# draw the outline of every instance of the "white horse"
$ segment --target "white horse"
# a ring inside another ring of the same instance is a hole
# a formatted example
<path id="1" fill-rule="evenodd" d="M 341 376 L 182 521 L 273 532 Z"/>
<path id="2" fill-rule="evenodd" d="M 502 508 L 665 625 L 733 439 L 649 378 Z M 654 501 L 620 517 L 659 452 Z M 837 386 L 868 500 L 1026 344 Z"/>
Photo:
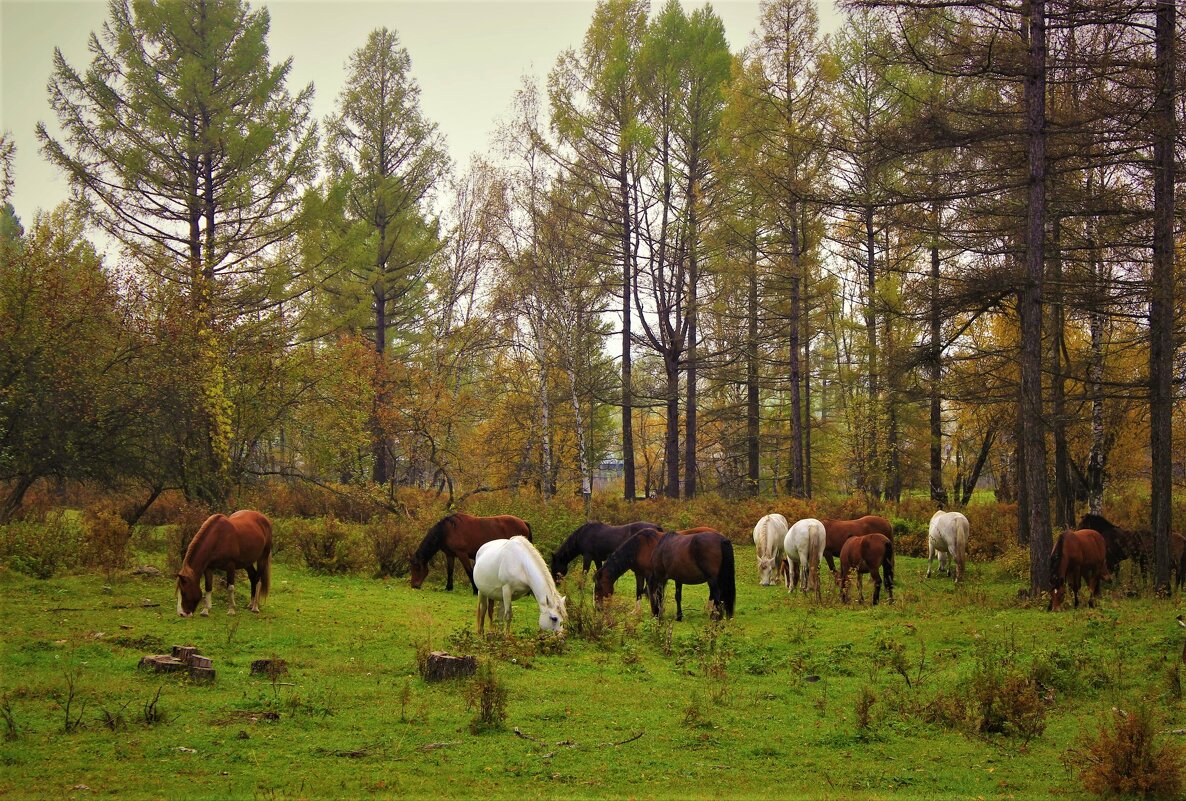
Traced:
<path id="1" fill-rule="evenodd" d="M 484 544 L 478 549 L 473 566 L 473 580 L 478 592 L 477 624 L 479 633 L 484 633 L 484 618 L 489 616 L 493 625 L 494 604 L 497 600 L 505 629 L 509 632 L 512 613 L 512 601 L 529 593 L 534 596 L 540 608 L 539 625 L 542 630 L 563 632 L 563 624 L 566 619 L 565 597 L 559 594 L 551 574 L 542 557 L 529 540 L 520 535 L 507 539 L 493 540 Z"/>
<path id="2" fill-rule="evenodd" d="M 783 541 L 788 529 L 788 522 L 782 514 L 772 513 L 761 518 L 754 528 L 753 536 L 756 549 L 760 584 L 766 587 L 776 582 L 776 575 L 780 565 L 783 548 Z"/>
<path id="3" fill-rule="evenodd" d="M 925 576 L 930 577 L 935 554 L 939 553 L 939 570 L 951 574 L 951 561 L 956 562 L 956 582 L 963 578 L 970 525 L 968 520 L 962 513 L 939 510 L 935 512 L 930 521 L 928 536 L 928 569 Z"/>
<path id="4" fill-rule="evenodd" d="M 787 588 L 789 593 L 794 587 L 799 587 L 806 592 L 814 589 L 818 599 L 822 599 L 819 577 L 819 571 L 826 540 L 826 532 L 822 521 L 812 518 L 798 520 L 789 530 L 784 538 L 784 547 L 788 560 L 793 564 L 793 579 L 791 570 L 787 572 Z"/>

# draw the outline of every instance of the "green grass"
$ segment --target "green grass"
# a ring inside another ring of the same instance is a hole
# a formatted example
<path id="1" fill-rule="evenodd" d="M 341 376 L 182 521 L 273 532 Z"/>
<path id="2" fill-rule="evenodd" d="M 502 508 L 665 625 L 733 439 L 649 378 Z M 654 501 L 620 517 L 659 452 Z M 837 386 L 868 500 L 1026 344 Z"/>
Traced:
<path id="1" fill-rule="evenodd" d="M 0 685 L 19 730 L 18 739 L 0 742 L 0 796 L 8 798 L 80 797 L 71 789 L 84 784 L 97 795 L 125 798 L 306 798 L 395 796 L 413 798 L 1004 798 L 1086 797 L 1059 759 L 1086 728 L 1094 729 L 1111 707 L 1151 703 L 1165 713 L 1165 729 L 1186 727 L 1184 709 L 1170 692 L 1169 670 L 1180 658 L 1183 634 L 1174 620 L 1180 602 L 1108 594 L 1100 608 L 1051 614 L 1017 600 L 1019 582 L 994 565 L 972 565 L 967 586 L 957 589 L 945 577 L 923 581 L 924 561 L 899 558 L 897 602 L 876 607 L 840 606 L 828 582 L 823 606 L 757 583 L 752 549 L 738 548 L 738 616 L 718 629 L 709 625 L 703 585 L 685 588 L 685 621 L 656 623 L 626 613 L 600 643 L 569 637 L 559 650 L 535 635 L 536 608 L 530 597 L 517 602 L 513 640 L 479 643 L 472 634 L 476 606 L 464 581 L 447 594 L 439 563 L 421 592 L 400 581 L 314 576 L 292 565 L 276 565 L 273 591 L 259 616 L 246 612 L 246 579 L 240 576 L 237 618 L 227 618 L 225 592 L 217 592 L 210 618 L 178 619 L 169 580 L 72 575 L 41 581 L 0 569 Z M 1024 744 L 1021 738 L 961 731 L 927 722 L 925 711 L 933 697 L 966 686 L 977 662 L 995 664 L 1009 657 L 1025 671 L 1037 659 L 1055 681 L 1044 733 Z M 424 644 L 458 653 L 470 646 L 489 653 L 508 694 L 506 730 L 471 734 L 466 682 L 426 685 L 416 673 L 416 647 Z M 136 663 L 155 646 L 189 643 L 213 659 L 219 677 L 211 687 L 137 672 Z M 74 674 L 84 727 L 67 735 L 61 703 L 68 673 Z M 277 683 L 248 674 L 251 660 L 275 655 L 287 659 L 291 671 Z M 169 722 L 150 727 L 142 722 L 142 707 L 158 690 Z M 875 695 L 868 729 L 858 729 L 856 707 L 862 687 Z M 127 728 L 111 731 L 98 720 L 102 710 L 123 712 Z M 889 666 L 895 650 L 910 669 L 911 687 Z M 925 650 L 921 683 L 916 669 Z"/>

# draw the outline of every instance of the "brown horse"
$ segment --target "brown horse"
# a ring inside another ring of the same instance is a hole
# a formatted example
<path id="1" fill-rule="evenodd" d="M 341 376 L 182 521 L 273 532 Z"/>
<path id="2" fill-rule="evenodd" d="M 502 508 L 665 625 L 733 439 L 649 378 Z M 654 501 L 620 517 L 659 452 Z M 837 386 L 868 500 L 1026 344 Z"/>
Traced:
<path id="1" fill-rule="evenodd" d="M 859 602 L 863 604 L 863 591 L 861 574 L 870 573 L 874 586 L 872 605 L 878 604 L 882 581 L 878 568 L 884 575 L 884 581 L 890 601 L 893 601 L 893 584 L 894 558 L 892 541 L 882 533 L 874 533 L 850 537 L 844 543 L 840 552 L 840 571 L 835 578 L 843 603 L 849 603 L 848 586 L 848 572 L 855 568 Z"/>
<path id="2" fill-rule="evenodd" d="M 652 574 L 652 555 L 655 547 L 664 532 L 658 527 L 639 530 L 611 553 L 594 575 L 594 593 L 595 601 L 600 603 L 613 594 L 614 586 L 618 578 L 629 570 L 634 570 L 636 577 L 636 600 L 642 596 L 642 587 Z"/>
<path id="3" fill-rule="evenodd" d="M 180 570 L 177 574 L 177 613 L 185 618 L 192 615 L 203 597 L 198 577 L 204 577 L 205 587 L 204 606 L 200 615 L 206 616 L 210 613 L 213 571 L 226 571 L 228 590 L 228 614 L 235 614 L 234 575 L 238 569 L 246 570 L 251 586 L 250 611 L 259 613 L 259 604 L 269 593 L 272 540 L 272 527 L 269 519 L 257 511 L 241 510 L 229 516 L 214 513 L 204 522 L 189 544 Z"/>
<path id="4" fill-rule="evenodd" d="M 1154 547 L 1152 532 L 1145 530 L 1127 530 L 1114 525 L 1101 515 L 1087 514 L 1079 522 L 1078 529 L 1094 529 L 1100 533 L 1106 544 L 1106 559 L 1109 572 L 1115 575 L 1123 559 L 1131 559 L 1144 578 L 1153 563 Z M 1186 579 L 1186 538 L 1174 531 L 1170 540 L 1170 559 L 1171 571 L 1174 575 L 1173 585 L 1180 591 Z"/>
<path id="5" fill-rule="evenodd" d="M 473 592 L 477 595 L 477 589 L 473 582 L 473 562 L 479 548 L 492 540 L 523 536 L 528 540 L 532 540 L 531 526 L 521 519 L 510 515 L 479 517 L 463 513 L 455 513 L 444 518 L 430 528 L 411 560 L 411 587 L 419 589 L 427 575 L 430 561 L 437 552 L 442 550 L 446 553 L 447 590 L 453 590 L 454 559 L 459 560 L 473 587 Z"/>
<path id="6" fill-rule="evenodd" d="M 852 537 L 878 533 L 892 541 L 892 527 L 889 521 L 882 517 L 873 515 L 867 515 L 854 520 L 822 519 L 826 535 L 824 555 L 830 570 L 835 573 L 834 558 L 838 558 L 846 541 Z"/>
<path id="7" fill-rule="evenodd" d="M 1094 529 L 1067 530 L 1059 535 L 1051 553 L 1050 564 L 1051 593 L 1047 611 L 1057 611 L 1060 607 L 1066 592 L 1068 582 L 1074 594 L 1074 606 L 1078 608 L 1080 582 L 1085 579 L 1092 593 L 1087 604 L 1093 608 L 1101 579 L 1110 578 L 1107 557 L 1107 544 L 1104 537 Z"/>
<path id="8" fill-rule="evenodd" d="M 565 575 L 572 560 L 579 556 L 583 558 L 584 570 L 588 573 L 591 563 L 600 569 L 607 558 L 628 539 L 637 532 L 648 529 L 662 529 L 657 524 L 642 521 L 616 526 L 594 521 L 584 524 L 574 531 L 553 554 L 550 567 L 554 578 L 558 580 Z M 644 587 L 644 578 L 636 572 L 636 598 L 642 596 Z"/>
<path id="9" fill-rule="evenodd" d="M 722 615 L 733 618 L 736 596 L 734 555 L 731 542 L 717 531 L 709 529 L 694 531 L 683 536 L 664 535 L 656 544 L 651 554 L 652 567 L 649 590 L 652 613 L 657 617 L 662 615 L 667 580 L 674 580 L 677 609 L 676 621 L 682 620 L 682 585 L 708 583 L 709 598 L 714 608 L 713 617 L 718 620 Z"/>

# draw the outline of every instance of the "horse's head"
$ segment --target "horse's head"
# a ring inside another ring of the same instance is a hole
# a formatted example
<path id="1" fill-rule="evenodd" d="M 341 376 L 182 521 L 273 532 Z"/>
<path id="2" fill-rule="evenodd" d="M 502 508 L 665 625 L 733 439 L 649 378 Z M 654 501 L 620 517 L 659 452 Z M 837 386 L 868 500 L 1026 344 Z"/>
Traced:
<path id="1" fill-rule="evenodd" d="M 608 572 L 604 566 L 597 570 L 594 576 L 594 596 L 595 602 L 600 603 L 613 594 L 613 582 L 610 580 Z"/>
<path id="2" fill-rule="evenodd" d="M 566 617 L 566 596 L 560 596 L 558 604 L 554 606 L 541 607 L 539 619 L 539 626 L 541 630 L 548 631 L 554 631 L 562 634 Z"/>
<path id="3" fill-rule="evenodd" d="M 176 590 L 177 602 L 177 612 L 179 616 L 186 617 L 192 616 L 202 598 L 202 595 L 199 578 L 187 567 L 177 574 Z"/>
<path id="4" fill-rule="evenodd" d="M 410 564 L 410 581 L 412 589 L 420 589 L 428 573 L 428 566 L 427 562 L 416 557 L 412 557 Z"/>
<path id="5" fill-rule="evenodd" d="M 774 583 L 777 565 L 776 564 L 777 560 L 773 557 L 758 557 L 758 565 L 760 581 L 760 586 L 768 586 Z"/>
<path id="6" fill-rule="evenodd" d="M 568 564 L 564 563 L 557 552 L 553 554 L 550 567 L 554 580 L 558 581 L 564 578 L 567 572 Z"/>

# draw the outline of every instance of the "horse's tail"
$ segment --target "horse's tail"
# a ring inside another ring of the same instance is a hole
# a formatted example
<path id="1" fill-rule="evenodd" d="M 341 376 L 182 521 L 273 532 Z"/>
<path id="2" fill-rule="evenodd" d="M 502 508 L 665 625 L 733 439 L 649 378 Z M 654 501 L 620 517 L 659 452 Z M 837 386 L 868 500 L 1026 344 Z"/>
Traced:
<path id="1" fill-rule="evenodd" d="M 958 569 L 962 571 L 966 559 L 967 553 L 968 542 L 970 535 L 970 524 L 966 517 L 960 516 L 957 520 L 956 553 L 955 555 Z"/>
<path id="2" fill-rule="evenodd" d="M 885 557 L 883 561 L 883 568 L 884 578 L 887 589 L 892 592 L 893 588 L 894 564 L 894 553 L 892 540 L 887 540 L 885 548 Z"/>
<path id="3" fill-rule="evenodd" d="M 534 542 L 533 538 L 533 534 L 531 524 L 524 520 L 524 524 L 526 528 L 526 534 L 524 535 L 528 541 Z"/>
<path id="4" fill-rule="evenodd" d="M 721 547 L 721 563 L 718 580 L 721 591 L 721 600 L 725 608 L 727 618 L 732 618 L 734 614 L 736 595 L 735 570 L 733 548 L 732 544 L 728 539 L 722 538 Z"/>
<path id="5" fill-rule="evenodd" d="M 263 552 L 258 562 L 259 582 L 258 596 L 257 597 L 259 603 L 266 599 L 270 588 L 270 580 L 272 549 L 271 524 L 266 522 L 267 537 Z"/>
<path id="6" fill-rule="evenodd" d="M 807 577 L 809 581 L 813 570 L 815 574 L 817 585 L 819 580 L 819 569 L 822 558 L 826 536 L 823 532 L 822 523 L 818 530 L 820 536 L 815 536 L 816 532 L 814 529 L 809 532 L 808 540 L 807 563 L 804 568 L 807 572 Z"/>

